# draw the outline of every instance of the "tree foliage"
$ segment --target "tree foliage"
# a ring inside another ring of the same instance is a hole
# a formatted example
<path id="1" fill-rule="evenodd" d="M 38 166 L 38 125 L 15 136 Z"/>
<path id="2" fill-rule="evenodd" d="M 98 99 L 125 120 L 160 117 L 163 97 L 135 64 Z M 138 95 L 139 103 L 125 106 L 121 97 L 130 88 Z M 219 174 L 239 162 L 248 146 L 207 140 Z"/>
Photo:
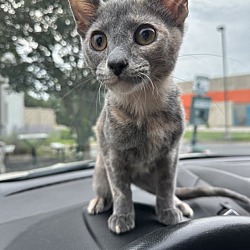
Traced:
<path id="1" fill-rule="evenodd" d="M 55 107 L 55 101 L 57 100 L 52 100 L 54 99 L 50 98 L 47 100 L 35 98 L 30 95 L 27 93 L 25 93 L 24 99 L 25 107 L 29 107 L 33 108 L 34 107 L 47 108 L 51 108 Z"/>
<path id="2" fill-rule="evenodd" d="M 60 122 L 74 129 L 77 133 L 79 145 L 84 145 L 91 133 L 91 127 L 95 121 L 100 108 L 95 106 L 99 86 L 89 70 L 84 67 L 84 63 L 81 54 L 81 43 L 77 33 L 71 11 L 67 0 L 0 0 L 0 75 L 9 79 L 9 83 L 12 89 L 17 92 L 22 91 L 26 92 L 31 91 L 42 97 L 46 93 L 52 98 L 56 99 L 54 107 Z"/>

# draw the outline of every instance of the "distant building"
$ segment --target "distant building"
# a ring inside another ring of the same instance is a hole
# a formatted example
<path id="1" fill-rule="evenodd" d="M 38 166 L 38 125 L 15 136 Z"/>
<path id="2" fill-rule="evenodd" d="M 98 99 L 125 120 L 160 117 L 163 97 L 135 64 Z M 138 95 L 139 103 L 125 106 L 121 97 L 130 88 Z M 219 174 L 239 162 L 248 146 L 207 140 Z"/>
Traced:
<path id="1" fill-rule="evenodd" d="M 8 85 L 7 84 L 3 84 L 1 85 L 0 86 L 0 136 L 7 136 L 19 131 L 24 125 L 24 94 L 22 93 L 14 93 L 9 91 L 8 89 Z"/>
<path id="2" fill-rule="evenodd" d="M 234 126 L 250 126 L 250 75 L 242 75 L 236 76 L 228 77 L 227 82 L 227 87 L 228 91 L 227 93 L 229 108 L 228 113 L 229 121 L 229 125 Z M 207 96 L 211 97 L 212 101 L 212 105 L 210 113 L 209 121 L 209 125 L 215 127 L 224 126 L 225 122 L 224 97 L 223 78 L 218 78 L 214 79 L 210 79 L 210 83 L 209 90 Z M 184 106 L 187 120 L 189 119 L 192 100 L 193 94 L 193 82 L 182 82 L 177 84 L 181 87 L 183 93 L 182 95 L 182 99 Z"/>
<path id="3" fill-rule="evenodd" d="M 25 107 L 24 100 L 24 93 L 16 93 L 8 91 L 8 84 L 2 84 L 0 87 L 0 136 L 4 137 L 9 136 L 13 134 L 28 133 L 49 133 L 53 131 L 57 126 L 56 122 L 56 118 L 54 110 L 50 109 L 42 108 L 31 108 Z"/>
<path id="4" fill-rule="evenodd" d="M 25 107 L 24 114 L 24 132 L 29 133 L 48 133 L 54 130 L 57 126 L 55 113 L 54 110 L 45 108 L 41 108 L 37 107 L 38 108 L 33 108 Z"/>

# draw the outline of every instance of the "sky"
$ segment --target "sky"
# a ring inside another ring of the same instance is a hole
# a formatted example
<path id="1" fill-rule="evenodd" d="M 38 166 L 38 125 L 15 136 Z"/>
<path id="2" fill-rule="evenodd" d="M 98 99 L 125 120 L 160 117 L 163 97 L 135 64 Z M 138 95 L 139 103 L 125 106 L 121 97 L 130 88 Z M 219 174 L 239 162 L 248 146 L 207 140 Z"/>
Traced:
<path id="1" fill-rule="evenodd" d="M 186 30 L 182 48 L 180 54 L 174 76 L 176 81 L 189 81 L 194 79 L 198 75 L 203 75 L 212 78 L 223 76 L 222 60 L 221 55 L 222 55 L 221 34 L 217 31 L 217 27 L 221 25 L 225 26 L 226 30 L 226 40 L 227 54 L 228 74 L 229 76 L 233 75 L 250 74 L 250 0 L 189 0 L 189 16 L 186 23 Z"/>

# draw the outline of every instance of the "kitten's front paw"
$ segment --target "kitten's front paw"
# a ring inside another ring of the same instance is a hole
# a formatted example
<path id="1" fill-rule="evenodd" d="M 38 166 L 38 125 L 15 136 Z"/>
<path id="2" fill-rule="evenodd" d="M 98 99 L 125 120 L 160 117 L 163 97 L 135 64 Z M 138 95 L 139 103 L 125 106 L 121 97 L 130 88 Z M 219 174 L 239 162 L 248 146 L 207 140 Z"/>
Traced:
<path id="1" fill-rule="evenodd" d="M 108 226 L 111 231 L 117 234 L 119 234 L 127 232 L 131 230 L 135 227 L 134 216 L 133 214 L 125 214 L 127 215 L 119 214 L 114 214 L 112 215 L 111 215 L 108 221 Z"/>
<path id="2" fill-rule="evenodd" d="M 87 209 L 89 214 L 95 215 L 93 214 L 99 214 L 104 212 L 110 209 L 112 205 L 112 202 L 109 200 L 104 198 L 98 197 L 96 197 L 96 198 L 90 201 L 89 204 L 88 209 Z"/>
<path id="3" fill-rule="evenodd" d="M 165 209 L 158 211 L 157 215 L 158 217 L 159 222 L 160 222 L 166 225 L 171 225 L 179 223 L 182 219 L 182 215 L 181 211 L 175 208 L 168 208 L 170 209 Z"/>

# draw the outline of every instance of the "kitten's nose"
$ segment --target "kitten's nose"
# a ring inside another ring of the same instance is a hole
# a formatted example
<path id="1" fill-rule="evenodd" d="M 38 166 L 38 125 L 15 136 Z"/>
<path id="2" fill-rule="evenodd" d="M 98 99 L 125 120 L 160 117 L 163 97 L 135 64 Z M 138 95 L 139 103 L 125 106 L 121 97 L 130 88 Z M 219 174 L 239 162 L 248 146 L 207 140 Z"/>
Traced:
<path id="1" fill-rule="evenodd" d="M 119 76 L 126 67 L 127 67 L 128 63 L 127 61 L 121 60 L 112 60 L 110 61 L 109 59 L 108 63 L 108 67 L 113 71 L 115 75 Z"/>
<path id="2" fill-rule="evenodd" d="M 110 55 L 108 61 L 108 67 L 112 70 L 115 75 L 119 76 L 122 72 L 128 65 L 128 62 L 126 58 L 124 53 L 122 51 L 118 50 L 114 50 Z"/>

